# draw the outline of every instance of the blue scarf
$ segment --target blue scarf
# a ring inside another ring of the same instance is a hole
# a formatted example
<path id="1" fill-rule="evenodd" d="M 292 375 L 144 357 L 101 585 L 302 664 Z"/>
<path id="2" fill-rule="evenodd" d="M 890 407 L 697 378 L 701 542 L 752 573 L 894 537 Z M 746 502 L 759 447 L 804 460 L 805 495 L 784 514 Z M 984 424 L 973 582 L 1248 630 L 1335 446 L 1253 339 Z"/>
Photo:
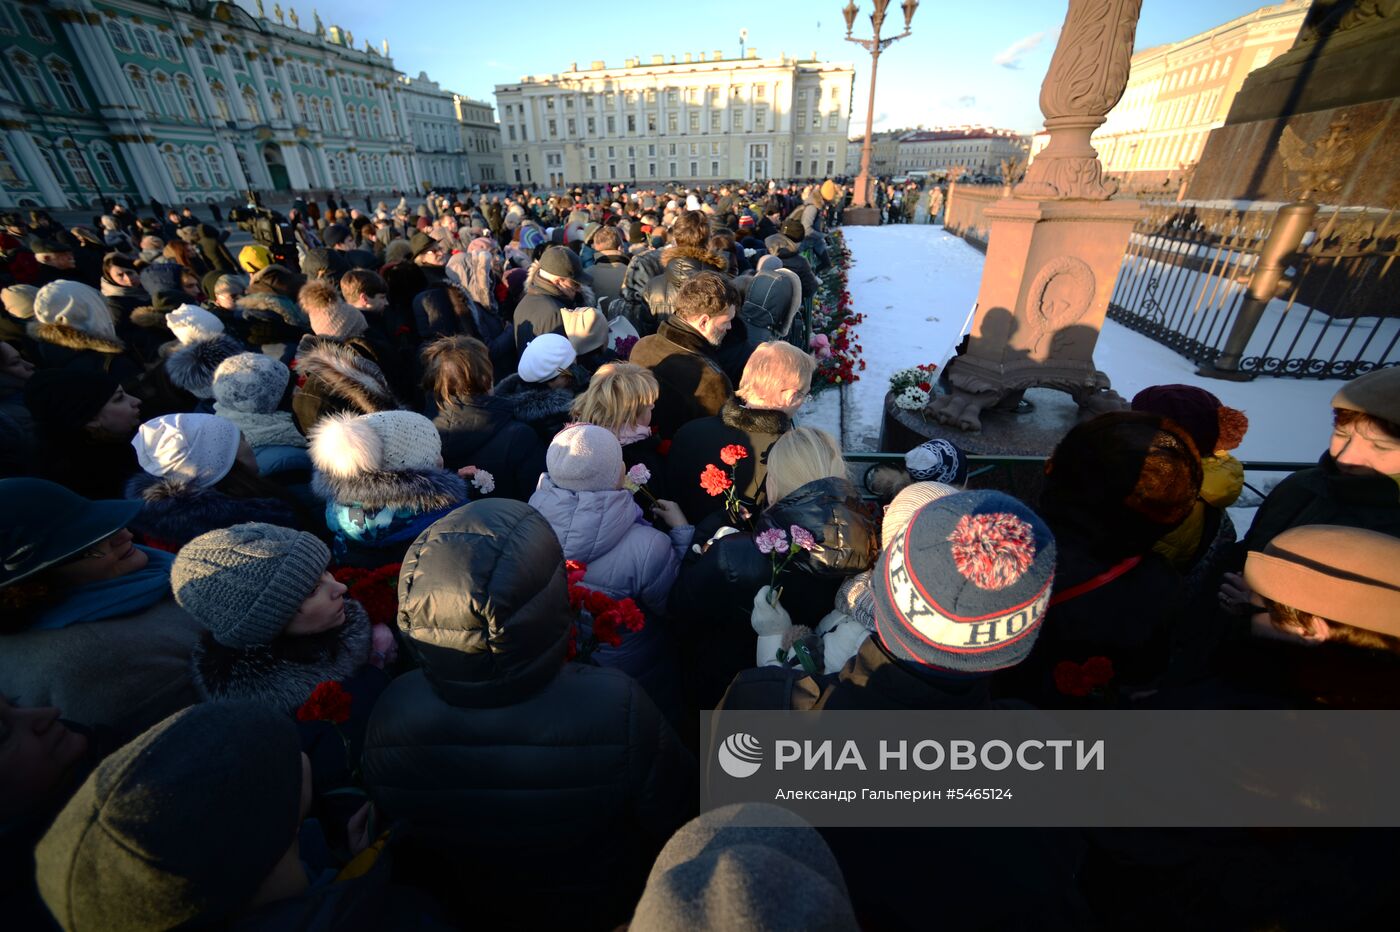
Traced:
<path id="1" fill-rule="evenodd" d="M 44 612 L 29 630 L 53 630 L 84 622 L 98 621 L 132 614 L 153 605 L 171 594 L 170 577 L 174 558 L 172 554 L 138 545 L 139 549 L 147 554 L 148 562 L 142 569 L 116 578 L 86 584 L 75 589 L 64 601 Z"/>

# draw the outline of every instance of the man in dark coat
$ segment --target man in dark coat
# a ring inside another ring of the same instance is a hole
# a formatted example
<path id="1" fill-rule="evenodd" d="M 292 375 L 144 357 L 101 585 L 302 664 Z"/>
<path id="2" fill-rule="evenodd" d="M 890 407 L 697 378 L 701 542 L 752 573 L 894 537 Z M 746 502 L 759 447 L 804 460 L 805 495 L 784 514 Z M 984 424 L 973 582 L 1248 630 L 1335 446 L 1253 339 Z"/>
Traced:
<path id="1" fill-rule="evenodd" d="M 544 517 L 523 503 L 489 498 L 470 503 L 438 521 L 408 549 L 400 582 L 399 628 L 419 668 L 395 679 L 372 712 L 362 762 L 365 782 L 386 819 L 408 823 L 422 857 L 421 881 L 451 898 L 453 918 L 487 926 L 611 928 L 628 917 L 661 844 L 692 814 L 696 789 L 695 761 L 639 685 L 617 669 L 565 662 L 573 623 L 560 544 Z"/>
<path id="2" fill-rule="evenodd" d="M 716 359 L 716 351 L 732 327 L 739 301 L 738 293 L 720 274 L 702 273 L 687 281 L 678 295 L 674 313 L 664 318 L 657 333 L 642 338 L 631 351 L 630 362 L 650 368 L 659 383 L 660 391 L 651 422 L 661 437 L 670 438 L 688 421 L 718 414 L 724 403 L 732 394 L 732 383 Z"/>
<path id="3" fill-rule="evenodd" d="M 577 254 L 565 246 L 551 246 L 545 250 L 526 286 L 526 294 L 515 308 L 514 317 L 517 349 L 522 351 L 536 336 L 547 333 L 565 334 L 562 311 L 577 306 L 582 294 L 580 283 L 583 273 L 582 266 Z"/>
<path id="4" fill-rule="evenodd" d="M 769 504 L 762 498 L 769 447 L 792 427 L 792 418 L 807 398 L 816 362 L 812 356 L 785 342 L 776 341 L 761 344 L 750 358 L 734 397 L 727 399 L 718 415 L 690 421 L 676 432 L 667 460 L 667 487 L 688 518 L 694 522 L 722 508 L 724 499 L 706 494 L 697 481 L 707 464 L 717 462 L 718 450 L 730 444 L 742 444 L 751 454 L 735 466 L 738 494 L 757 511 Z"/>

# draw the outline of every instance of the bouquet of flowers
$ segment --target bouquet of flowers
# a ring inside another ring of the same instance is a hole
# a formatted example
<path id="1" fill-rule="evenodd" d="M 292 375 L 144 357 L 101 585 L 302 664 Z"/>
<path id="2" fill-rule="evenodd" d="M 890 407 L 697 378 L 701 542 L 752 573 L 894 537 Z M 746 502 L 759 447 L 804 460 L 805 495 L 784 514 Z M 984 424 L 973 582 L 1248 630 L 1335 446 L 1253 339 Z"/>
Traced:
<path id="1" fill-rule="evenodd" d="M 1081 664 L 1066 660 L 1056 664 L 1052 674 L 1057 691 L 1063 695 L 1078 698 L 1091 697 L 1101 699 L 1112 699 L 1109 688 L 1115 675 L 1111 659 L 1104 656 L 1095 656 L 1087 659 Z"/>
<path id="2" fill-rule="evenodd" d="M 894 398 L 894 404 L 902 410 L 921 411 L 928 404 L 930 396 L 928 391 L 917 386 L 909 386 L 901 391 Z"/>
<path id="3" fill-rule="evenodd" d="M 900 392 L 907 388 L 916 387 L 927 394 L 932 392 L 932 383 L 938 368 L 937 364 L 930 363 L 922 365 L 901 369 L 893 373 L 890 378 L 890 391 L 895 392 Z"/>
<path id="4" fill-rule="evenodd" d="M 753 540 L 759 552 L 770 556 L 772 570 L 770 584 L 771 593 L 770 600 L 775 604 L 780 597 L 782 590 L 778 583 L 780 575 L 795 556 L 802 551 L 812 551 L 816 545 L 813 535 L 807 530 L 797 525 L 791 525 L 787 533 L 780 528 L 773 528 L 760 532 Z"/>
<path id="5" fill-rule="evenodd" d="M 587 611 L 591 620 L 591 634 L 579 645 L 577 626 L 571 631 L 566 659 L 586 663 L 597 663 L 591 660 L 593 654 L 603 644 L 616 648 L 621 645 L 624 633 L 641 631 L 645 625 L 645 616 L 631 597 L 615 600 L 603 593 L 585 587 L 581 584 L 588 567 L 579 561 L 567 560 L 565 564 L 570 604 L 574 611 Z"/>
<path id="6" fill-rule="evenodd" d="M 731 521 L 736 523 L 749 517 L 748 511 L 738 496 L 736 485 L 736 468 L 738 463 L 749 456 L 749 451 L 741 444 L 730 444 L 721 449 L 720 458 L 727 468 L 727 472 L 714 464 L 707 464 L 701 473 L 700 486 L 712 497 L 723 495 L 725 499 L 725 509 Z"/>

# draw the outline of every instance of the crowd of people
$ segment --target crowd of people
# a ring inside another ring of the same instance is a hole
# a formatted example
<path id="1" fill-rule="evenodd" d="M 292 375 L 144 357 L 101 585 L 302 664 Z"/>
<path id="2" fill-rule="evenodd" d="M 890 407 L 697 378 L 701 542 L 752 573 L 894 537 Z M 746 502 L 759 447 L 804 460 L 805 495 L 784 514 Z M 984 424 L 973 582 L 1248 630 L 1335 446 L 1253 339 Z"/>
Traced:
<path id="1" fill-rule="evenodd" d="M 1400 662 L 1400 368 L 1369 372 L 1338 390 L 1320 463 L 1279 483 L 1247 529 L 1232 524 L 1247 417 L 1196 386 L 1159 385 L 1069 431 L 1049 459 L 1036 501 L 968 485 L 968 457 L 946 439 L 920 445 L 867 489 L 856 484 L 837 438 L 798 422 L 817 364 L 796 323 L 819 289 L 846 191 L 832 183 L 442 197 L 364 210 L 299 202 L 284 219 L 289 240 L 230 249 L 220 222 L 115 209 L 91 228 L 63 229 L 42 213 L 4 215 L 0 343 L 0 596 L 0 809 L 5 915 L 14 928 L 435 928 L 991 928 L 1176 927 L 1207 913 L 1220 928 L 1304 927 L 1310 916 L 1361 921 L 1392 901 L 1390 835 L 964 830 L 813 830 L 784 813 L 732 807 L 698 816 L 699 716 L 708 709 L 1393 708 Z"/>

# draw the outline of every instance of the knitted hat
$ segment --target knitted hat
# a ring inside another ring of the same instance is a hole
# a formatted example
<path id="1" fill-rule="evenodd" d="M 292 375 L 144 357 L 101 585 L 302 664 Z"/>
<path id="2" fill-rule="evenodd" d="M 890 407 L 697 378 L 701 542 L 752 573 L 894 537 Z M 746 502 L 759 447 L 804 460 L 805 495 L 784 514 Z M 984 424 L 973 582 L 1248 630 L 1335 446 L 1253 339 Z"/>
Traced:
<path id="1" fill-rule="evenodd" d="M 0 478 L 0 588 L 14 584 L 59 563 L 121 530 L 140 512 L 143 503 L 136 501 L 91 501 L 56 483 L 34 478 Z"/>
<path id="2" fill-rule="evenodd" d="M 607 343 L 609 324 L 607 319 L 594 308 L 586 307 L 582 308 L 561 310 L 566 336 L 579 356 L 600 348 Z"/>
<path id="3" fill-rule="evenodd" d="M 241 440 L 241 432 L 231 421 L 217 415 L 194 413 L 176 413 L 158 417 L 143 423 L 131 441 L 142 469 L 150 475 L 180 480 L 205 488 L 213 486 L 226 476 L 234 464 Z"/>
<path id="4" fill-rule="evenodd" d="M 543 231 L 536 225 L 532 223 L 521 225 L 519 232 L 519 241 L 521 248 L 527 252 L 532 253 L 545 239 Z"/>
<path id="5" fill-rule="evenodd" d="M 1392 367 L 1375 370 L 1348 382 L 1334 395 L 1331 404 L 1334 409 L 1353 410 L 1396 424 L 1400 424 L 1400 367 Z"/>
<path id="6" fill-rule="evenodd" d="M 623 455 L 620 443 L 612 431 L 592 425 L 580 424 L 568 428 L 555 435 L 546 452 L 546 466 L 549 477 L 560 488 L 578 492 L 614 490 L 620 488 L 623 471 Z"/>
<path id="7" fill-rule="evenodd" d="M 270 251 L 265 245 L 251 244 L 242 248 L 238 254 L 238 263 L 245 272 L 253 274 L 274 263 L 274 259 Z"/>
<path id="8" fill-rule="evenodd" d="M 881 527 L 882 547 L 886 547 L 898 536 L 902 534 L 915 513 L 926 504 L 947 496 L 956 494 L 959 490 L 947 484 L 931 481 L 919 481 L 911 484 L 899 491 L 885 509 Z"/>
<path id="9" fill-rule="evenodd" d="M 1248 552 L 1244 573 L 1245 582 L 1253 592 L 1276 602 L 1329 620 L 1400 638 L 1400 538 L 1376 531 L 1350 527 L 1315 525 L 1290 528 L 1273 538 L 1262 552 Z"/>
<path id="10" fill-rule="evenodd" d="M 193 304 L 182 304 L 164 317 L 166 325 L 181 344 L 187 344 L 195 341 L 212 339 L 223 333 L 225 329 L 222 321 L 210 312 Z"/>
<path id="11" fill-rule="evenodd" d="M 71 932 L 114 928 L 149 929 L 223 923 L 243 911 L 296 837 L 301 814 L 302 764 L 296 723 L 285 713 L 250 701 L 196 704 L 169 717 L 104 759 L 63 808 L 34 850 L 39 892 L 60 927 Z"/>
<path id="12" fill-rule="evenodd" d="M 751 803 L 728 806 L 707 812 L 686 824 L 668 841 L 655 862 L 629 927 L 632 932 L 672 930 L 797 929 L 850 930 L 859 929 L 839 865 L 818 831 L 786 809 L 769 804 Z"/>
<path id="13" fill-rule="evenodd" d="M 171 570 L 171 586 L 177 603 L 208 629 L 216 641 L 228 647 L 243 648 L 266 644 L 278 637 L 316 588 L 331 559 L 329 549 L 313 535 L 265 523 L 246 523 L 204 533 L 187 543 L 177 555 Z"/>
<path id="14" fill-rule="evenodd" d="M 307 313 L 313 332 L 318 335 L 342 341 L 349 340 L 359 336 L 368 329 L 368 323 L 362 312 L 344 301 L 337 301 L 325 307 L 307 307 Z"/>
<path id="15" fill-rule="evenodd" d="M 327 247 L 333 247 L 345 242 L 350 236 L 350 231 L 348 227 L 342 224 L 337 223 L 328 225 L 322 233 L 321 238 Z"/>
<path id="16" fill-rule="evenodd" d="M 34 301 L 38 291 L 35 286 L 26 284 L 17 284 L 4 288 L 0 293 L 0 299 L 3 303 L 4 310 L 13 317 L 19 319 L 30 319 L 34 317 Z"/>
<path id="17" fill-rule="evenodd" d="M 968 472 L 968 461 L 962 450 L 949 440 L 939 438 L 926 441 L 905 454 L 905 463 L 910 476 L 916 481 L 931 481 L 954 485 L 960 485 L 966 481 Z"/>
<path id="18" fill-rule="evenodd" d="M 212 384 L 213 397 L 219 407 L 238 412 L 268 414 L 277 410 L 290 378 L 290 369 L 280 361 L 261 353 L 248 352 L 231 356 L 219 364 L 214 373 Z"/>
<path id="19" fill-rule="evenodd" d="M 552 333 L 539 335 L 527 345 L 522 353 L 517 373 L 524 382 L 537 384 L 547 382 L 568 369 L 576 360 L 577 354 L 569 339 L 562 335 Z"/>
<path id="20" fill-rule="evenodd" d="M 43 286 L 35 295 L 33 306 L 35 319 L 40 323 L 66 325 L 87 334 L 108 340 L 116 340 L 115 324 L 102 296 L 95 288 L 72 280 L 58 280 Z"/>
<path id="21" fill-rule="evenodd" d="M 1055 561 L 1055 539 L 1041 518 L 1020 501 L 997 491 L 975 491 L 946 496 L 923 507 L 913 517 L 906 529 L 885 548 L 874 569 L 876 631 L 886 650 L 899 659 L 944 671 L 984 674 L 1015 665 L 1029 655 L 1050 597 Z"/>
<path id="22" fill-rule="evenodd" d="M 395 472 L 438 468 L 441 464 L 441 437 L 431 420 L 414 412 L 395 410 L 362 415 L 347 413 L 333 415 L 318 422 L 309 436 L 309 452 L 316 468 L 330 476 L 349 477 L 375 471 Z"/>
<path id="23" fill-rule="evenodd" d="M 556 277 L 574 279 L 580 278 L 582 271 L 581 260 L 572 250 L 564 246 L 550 246 L 541 256 L 539 266 L 540 270 Z"/>
<path id="24" fill-rule="evenodd" d="M 243 275 L 225 273 L 219 274 L 212 289 L 207 292 L 214 295 L 223 294 L 241 294 L 246 291 L 248 280 L 247 276 Z"/>
<path id="25" fill-rule="evenodd" d="M 1241 411 L 1223 405 L 1215 395 L 1196 386 L 1173 384 L 1149 387 L 1138 393 L 1132 400 L 1132 410 L 1152 413 L 1168 418 L 1183 429 L 1191 438 L 1201 456 L 1208 456 L 1218 450 L 1228 450 L 1239 446 L 1249 421 Z"/>
<path id="26" fill-rule="evenodd" d="M 57 434 L 62 434 L 77 430 L 95 418 L 112 398 L 120 386 L 119 379 L 104 371 L 65 368 L 61 369 L 41 369 L 35 372 L 25 384 L 25 401 L 39 430 Z"/>

